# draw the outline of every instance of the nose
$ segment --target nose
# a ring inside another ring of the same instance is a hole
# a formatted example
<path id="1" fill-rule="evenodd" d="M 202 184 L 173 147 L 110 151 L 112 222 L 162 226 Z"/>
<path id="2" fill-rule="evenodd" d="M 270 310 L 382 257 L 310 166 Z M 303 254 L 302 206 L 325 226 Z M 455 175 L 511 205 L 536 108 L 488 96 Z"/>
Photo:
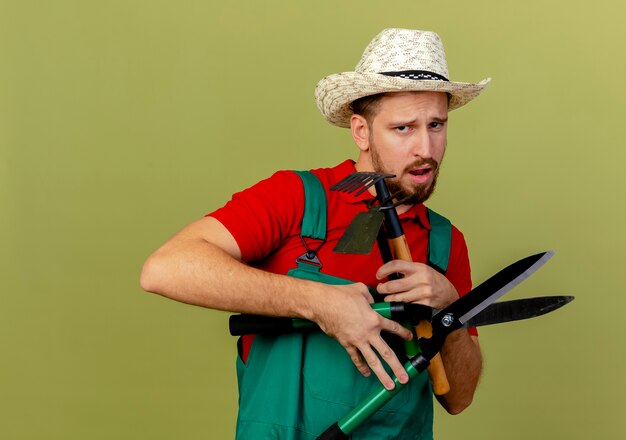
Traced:
<path id="1" fill-rule="evenodd" d="M 420 129 L 422 130 L 417 130 L 415 134 L 412 139 L 412 152 L 413 156 L 422 158 L 426 159 L 432 157 L 433 149 L 433 145 L 431 137 L 429 132 L 425 129 Z"/>

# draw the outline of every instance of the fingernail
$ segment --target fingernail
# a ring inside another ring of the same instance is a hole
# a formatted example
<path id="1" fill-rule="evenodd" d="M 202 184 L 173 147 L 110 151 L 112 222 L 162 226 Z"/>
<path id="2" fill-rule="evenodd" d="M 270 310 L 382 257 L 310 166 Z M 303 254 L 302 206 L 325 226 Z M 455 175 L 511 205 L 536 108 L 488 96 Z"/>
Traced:
<path id="1" fill-rule="evenodd" d="M 393 390 L 395 387 L 395 383 L 392 381 L 385 383 L 385 388 L 388 390 Z"/>

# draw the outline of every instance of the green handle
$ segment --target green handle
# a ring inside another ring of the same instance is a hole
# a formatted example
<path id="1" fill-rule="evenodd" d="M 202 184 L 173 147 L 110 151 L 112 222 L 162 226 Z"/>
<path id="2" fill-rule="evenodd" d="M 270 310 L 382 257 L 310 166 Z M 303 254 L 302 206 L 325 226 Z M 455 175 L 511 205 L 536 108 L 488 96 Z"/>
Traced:
<path id="1" fill-rule="evenodd" d="M 414 358 L 410 359 L 403 367 L 409 376 L 409 381 L 405 384 L 400 383 L 398 379 L 394 375 L 393 379 L 395 386 L 393 390 L 388 390 L 382 386 L 373 392 L 354 409 L 337 423 L 340 430 L 348 436 L 364 422 L 381 408 L 398 393 L 409 384 L 411 380 L 427 367 L 427 363 L 419 368 L 414 365 Z M 421 359 L 426 359 L 420 356 Z"/>
<path id="2" fill-rule="evenodd" d="M 318 327 L 314 322 L 297 318 L 272 317 L 244 314 L 239 315 L 231 315 L 229 322 L 230 335 L 235 336 L 240 336 L 250 334 L 277 334 L 288 333 L 295 330 L 312 329 Z M 390 319 L 392 318 L 391 303 L 376 303 L 371 305 L 372 309 L 384 317 Z"/>

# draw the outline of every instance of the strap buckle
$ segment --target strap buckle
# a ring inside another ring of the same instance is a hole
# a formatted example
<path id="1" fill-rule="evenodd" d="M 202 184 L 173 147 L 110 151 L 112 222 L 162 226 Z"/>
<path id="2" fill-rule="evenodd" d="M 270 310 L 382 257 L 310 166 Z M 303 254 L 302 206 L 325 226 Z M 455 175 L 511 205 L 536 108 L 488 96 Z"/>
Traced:
<path id="1" fill-rule="evenodd" d="M 311 249 L 304 238 L 304 237 L 300 236 L 303 245 L 306 250 L 307 251 L 296 259 L 296 263 L 304 263 L 321 268 L 322 264 L 317 255 L 320 248 L 324 245 L 326 241 L 325 239 L 321 240 L 318 246 L 313 249 Z"/>

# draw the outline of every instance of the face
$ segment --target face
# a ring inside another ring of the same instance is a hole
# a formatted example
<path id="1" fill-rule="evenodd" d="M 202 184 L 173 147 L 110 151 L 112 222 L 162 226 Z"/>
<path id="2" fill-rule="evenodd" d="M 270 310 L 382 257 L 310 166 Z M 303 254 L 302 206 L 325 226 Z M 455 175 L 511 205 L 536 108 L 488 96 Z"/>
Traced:
<path id="1" fill-rule="evenodd" d="M 411 204 L 425 201 L 432 193 L 435 187 L 440 165 L 445 152 L 447 131 L 448 107 L 447 94 L 439 92 L 405 92 L 391 94 L 382 98 L 375 116 L 368 122 L 359 115 L 353 115 L 352 126 L 353 135 L 361 151 L 357 165 L 358 171 L 373 171 L 378 173 L 395 174 L 396 178 L 387 180 L 387 185 L 391 193 L 396 195 L 397 200 L 408 198 L 404 204 Z"/>

